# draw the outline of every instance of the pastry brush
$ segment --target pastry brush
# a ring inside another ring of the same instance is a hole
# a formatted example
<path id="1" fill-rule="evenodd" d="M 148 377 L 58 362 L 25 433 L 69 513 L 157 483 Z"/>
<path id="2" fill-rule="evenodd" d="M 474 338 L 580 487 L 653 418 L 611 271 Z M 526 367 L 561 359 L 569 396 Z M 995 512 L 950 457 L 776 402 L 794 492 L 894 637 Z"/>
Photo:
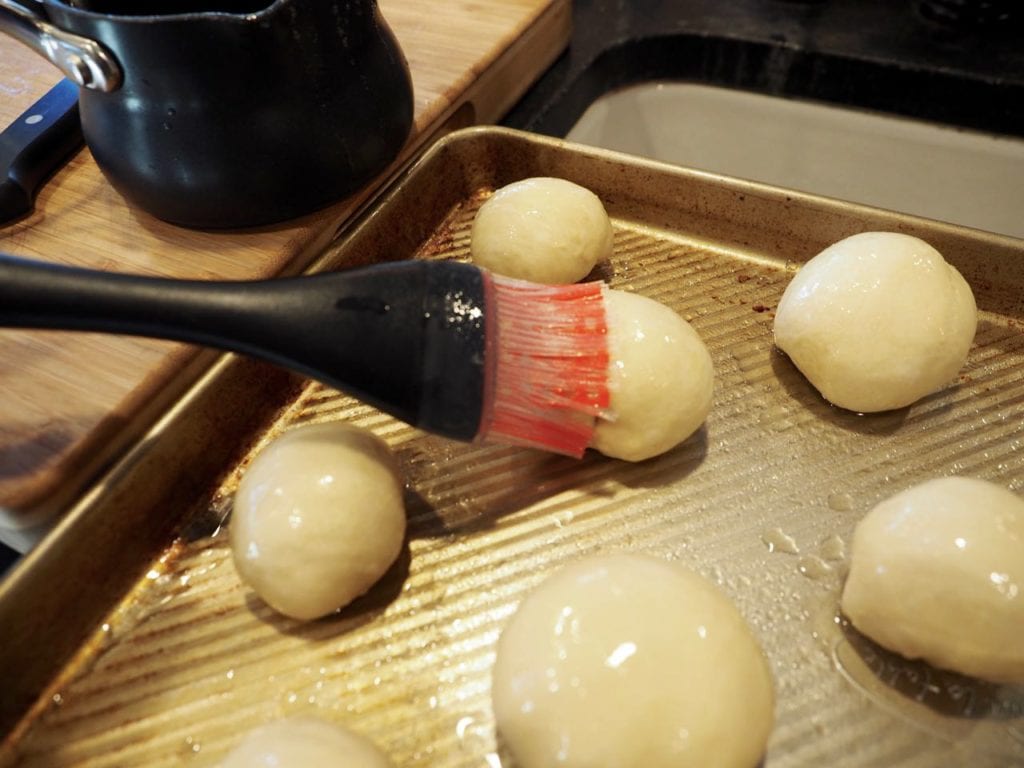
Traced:
<path id="1" fill-rule="evenodd" d="M 122 334 L 177 340 L 261 358 L 336 388 L 425 431 L 464 441 L 485 441 L 529 446 L 578 457 L 590 442 L 597 419 L 609 406 L 607 333 L 602 282 L 553 287 L 505 278 L 465 263 L 411 260 L 297 277 L 247 281 L 174 280 L 58 266 L 0 254 L 0 325 Z"/>

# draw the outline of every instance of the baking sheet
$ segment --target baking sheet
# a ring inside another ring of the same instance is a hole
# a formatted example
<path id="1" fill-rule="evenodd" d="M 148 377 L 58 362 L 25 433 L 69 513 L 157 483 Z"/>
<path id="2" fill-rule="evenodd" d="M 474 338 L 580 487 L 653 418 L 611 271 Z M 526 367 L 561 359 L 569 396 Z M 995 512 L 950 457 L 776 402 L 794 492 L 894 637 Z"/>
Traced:
<path id="1" fill-rule="evenodd" d="M 281 408 L 252 416 L 246 449 L 226 464 L 217 482 L 149 513 L 177 520 L 178 527 L 145 550 L 145 568 L 116 599 L 91 600 L 87 585 L 32 569 L 69 532 L 59 528 L 18 575 L 22 612 L 31 586 L 40 603 L 94 603 L 95 628 L 71 660 L 51 659 L 56 679 L 7 734 L 0 765 L 38 766 L 215 765 L 248 728 L 274 718 L 303 712 L 342 722 L 370 736 L 401 766 L 513 766 L 496 737 L 488 696 L 495 641 L 521 598 L 557 565 L 593 552 L 643 551 L 686 564 L 713 580 L 736 602 L 768 654 L 776 682 L 777 716 L 766 766 L 999 766 L 1024 764 L 1024 689 L 985 685 L 897 658 L 855 635 L 836 614 L 852 526 L 879 500 L 922 479 L 951 473 L 982 477 L 1024 491 L 1024 242 L 671 167 L 492 127 L 459 132 L 432 149 L 315 268 L 320 269 L 405 257 L 466 259 L 471 216 L 492 189 L 528 175 L 561 175 L 599 193 L 614 219 L 615 254 L 594 276 L 669 304 L 693 324 L 711 351 L 717 376 L 714 407 L 704 428 L 675 451 L 634 465 L 590 453 L 580 461 L 502 446 L 467 446 L 428 436 L 320 385 L 280 381 Z M 841 237 L 871 228 L 903 231 L 926 238 L 965 274 L 978 298 L 982 321 L 967 365 L 955 383 L 906 410 L 861 417 L 828 406 L 771 343 L 773 310 L 798 264 Z M 374 430 L 393 446 L 405 478 L 410 531 L 400 560 L 370 593 L 335 616 L 307 624 L 276 616 L 240 584 L 233 569 L 224 525 L 234 488 L 254 450 L 290 425 L 346 419 Z M 115 572 L 125 564 L 100 531 L 117 523 L 99 503 L 77 522 L 75 547 L 90 547 Z M 191 440 L 219 427 L 217 403 L 190 413 Z M 16 651 L 0 644 L 3 676 L 18 688 Z M 175 446 L 175 434 L 156 435 L 143 452 Z M 234 381 L 232 396 L 245 397 L 247 385 Z M 41 638 L 36 651 L 45 661 L 48 646 Z M 181 470 L 168 460 L 160 475 Z"/>

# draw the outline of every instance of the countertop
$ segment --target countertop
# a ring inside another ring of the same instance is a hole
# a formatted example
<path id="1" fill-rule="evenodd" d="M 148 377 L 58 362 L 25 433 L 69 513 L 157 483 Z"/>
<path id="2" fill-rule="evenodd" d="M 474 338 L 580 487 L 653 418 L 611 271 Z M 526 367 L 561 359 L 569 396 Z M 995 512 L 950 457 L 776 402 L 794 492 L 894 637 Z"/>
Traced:
<path id="1" fill-rule="evenodd" d="M 492 123 L 499 119 L 564 49 L 573 23 L 569 0 L 467 0 L 427 5 L 409 0 L 380 0 L 381 11 L 399 40 L 411 68 L 415 95 L 415 126 L 396 163 L 362 191 L 329 207 L 283 225 L 244 231 L 193 231 L 166 224 L 127 204 L 99 172 L 87 148 L 79 152 L 41 191 L 33 214 L 0 230 L 0 250 L 19 256 L 115 271 L 190 278 L 248 279 L 299 272 L 390 176 L 446 130 L 474 123 Z M 0 333 L 0 511 L 6 512 L 6 539 L 11 540 L 11 524 L 31 528 L 52 519 L 94 485 L 211 363 L 214 356 L 183 344 L 92 334 L 5 330 Z M 0 36 L 0 124 L 8 125 L 60 78 L 56 68 L 13 39 Z M 29 542 L 39 531 L 22 534 Z"/>

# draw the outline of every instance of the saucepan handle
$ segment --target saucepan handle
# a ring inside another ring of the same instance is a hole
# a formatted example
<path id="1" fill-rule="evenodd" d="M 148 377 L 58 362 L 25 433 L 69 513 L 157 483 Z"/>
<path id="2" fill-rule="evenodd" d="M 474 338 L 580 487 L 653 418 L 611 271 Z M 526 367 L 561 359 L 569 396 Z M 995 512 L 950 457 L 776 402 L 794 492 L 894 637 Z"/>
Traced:
<path id="1" fill-rule="evenodd" d="M 0 0 L 0 30 L 20 41 L 47 58 L 71 80 L 82 87 L 107 92 L 114 91 L 120 86 L 122 79 L 121 69 L 112 54 L 96 41 L 60 29 L 45 19 L 43 15 L 31 8 L 40 4 L 32 0 L 25 4 L 10 0 Z"/>

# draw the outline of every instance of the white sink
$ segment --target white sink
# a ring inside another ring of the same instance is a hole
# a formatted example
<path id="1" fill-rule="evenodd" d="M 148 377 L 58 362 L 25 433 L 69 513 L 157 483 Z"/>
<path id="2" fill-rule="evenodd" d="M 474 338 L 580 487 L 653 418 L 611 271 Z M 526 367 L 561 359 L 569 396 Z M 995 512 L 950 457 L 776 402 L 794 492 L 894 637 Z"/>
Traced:
<path id="1" fill-rule="evenodd" d="M 567 135 L 570 140 L 694 168 L 1024 238 L 1024 140 L 966 131 L 895 117 L 715 87 L 684 83 L 650 83 L 619 90 L 596 100 Z"/>

